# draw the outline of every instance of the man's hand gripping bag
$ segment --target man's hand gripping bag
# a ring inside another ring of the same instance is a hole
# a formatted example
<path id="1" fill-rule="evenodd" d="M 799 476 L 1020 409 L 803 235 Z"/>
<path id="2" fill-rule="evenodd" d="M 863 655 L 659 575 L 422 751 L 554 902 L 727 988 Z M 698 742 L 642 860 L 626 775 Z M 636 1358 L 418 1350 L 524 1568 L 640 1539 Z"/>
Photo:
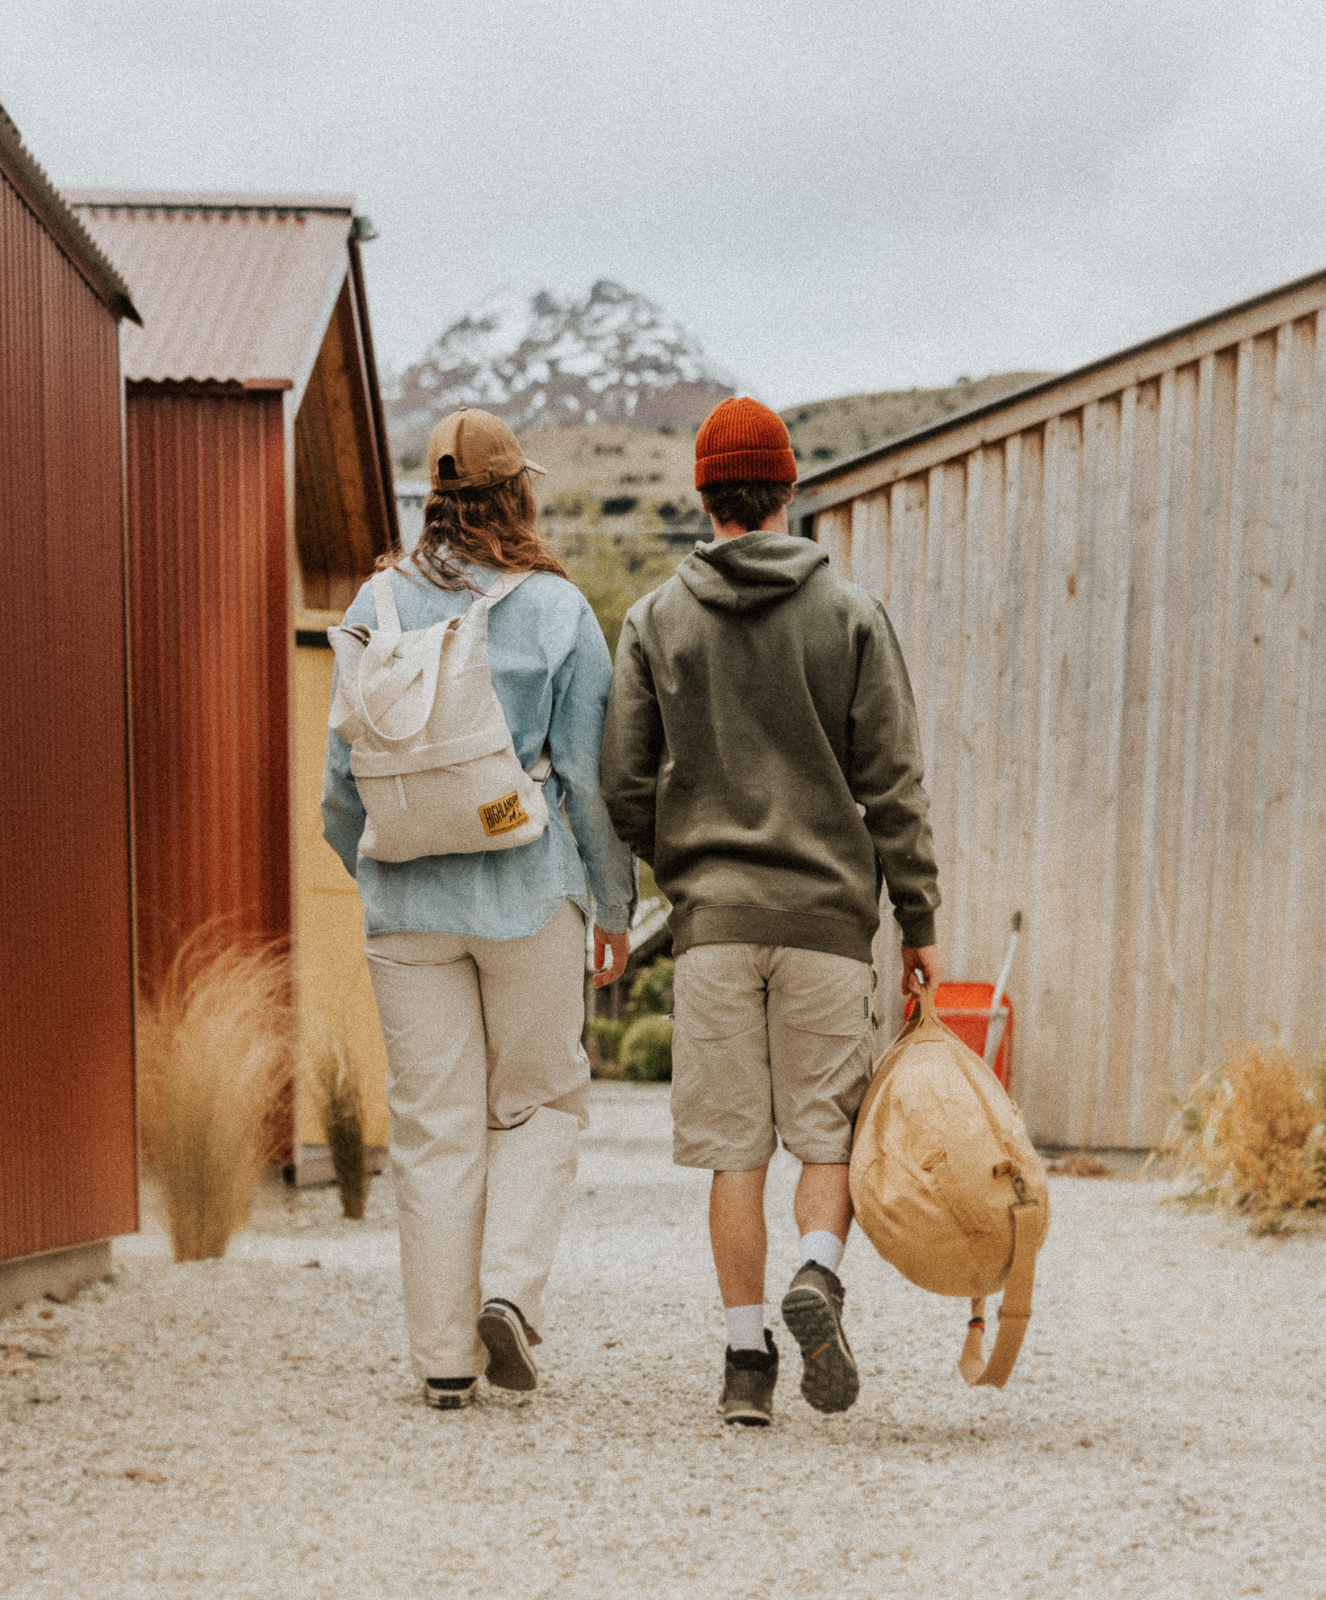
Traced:
<path id="1" fill-rule="evenodd" d="M 937 1019 L 930 988 L 923 988 L 915 1011 L 877 1065 L 857 1118 L 850 1170 L 850 1187 L 856 1218 L 880 1254 L 916 1285 L 940 1295 L 971 1298 L 972 1316 L 958 1368 L 968 1383 L 1003 1387 L 1015 1363 L 1030 1316 L 1036 1256 L 1049 1226 L 1048 1186 L 1044 1167 L 1029 1141 L 1019 1112 L 990 1068 Z M 988 1363 L 983 1358 L 984 1300 L 1004 1288 L 997 1338 Z"/>

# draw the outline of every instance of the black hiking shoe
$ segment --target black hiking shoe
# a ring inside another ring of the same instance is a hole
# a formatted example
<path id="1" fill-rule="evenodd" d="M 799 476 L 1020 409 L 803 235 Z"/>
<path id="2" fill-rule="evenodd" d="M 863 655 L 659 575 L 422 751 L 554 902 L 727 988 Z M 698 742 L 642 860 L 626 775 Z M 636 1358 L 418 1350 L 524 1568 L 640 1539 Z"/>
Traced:
<path id="1" fill-rule="evenodd" d="M 518 1307 L 506 1300 L 491 1299 L 484 1304 L 477 1323 L 477 1333 L 489 1351 L 489 1362 L 486 1375 L 492 1385 L 515 1391 L 531 1391 L 537 1387 L 537 1369 L 531 1353 L 530 1331 Z"/>
<path id="2" fill-rule="evenodd" d="M 458 1410 L 469 1405 L 477 1397 L 478 1377 L 461 1378 L 429 1379 L 424 1384 L 424 1396 L 426 1404 L 441 1410 Z"/>
<path id="3" fill-rule="evenodd" d="M 735 1350 L 729 1347 L 726 1351 L 724 1387 L 719 1402 L 719 1409 L 725 1423 L 754 1427 L 768 1427 L 772 1421 L 772 1401 L 778 1375 L 778 1351 L 770 1333 L 765 1329 L 766 1350 L 762 1351 L 749 1349 Z"/>
<path id="4" fill-rule="evenodd" d="M 781 1306 L 783 1321 L 799 1344 L 805 1365 L 800 1389 L 806 1401 L 823 1414 L 846 1411 L 856 1399 L 860 1388 L 858 1370 L 844 1334 L 841 1319 L 845 1292 L 838 1277 L 818 1262 L 806 1262 L 795 1275 Z"/>

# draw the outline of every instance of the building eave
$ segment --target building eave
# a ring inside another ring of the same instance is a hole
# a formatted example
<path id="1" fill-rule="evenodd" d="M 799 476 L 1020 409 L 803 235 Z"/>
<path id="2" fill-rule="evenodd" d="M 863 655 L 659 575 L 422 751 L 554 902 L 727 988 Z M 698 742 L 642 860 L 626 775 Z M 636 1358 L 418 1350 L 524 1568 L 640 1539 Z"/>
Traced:
<path id="1" fill-rule="evenodd" d="M 91 288 L 117 319 L 126 319 L 141 326 L 143 321 L 134 305 L 129 288 L 94 241 L 36 159 L 25 146 L 18 128 L 0 105 L 0 167 L 23 201 L 35 214 Z"/>
<path id="2" fill-rule="evenodd" d="M 1251 335 L 1262 322 L 1270 326 L 1295 314 L 1292 303 L 1301 299 L 1305 314 L 1326 296 L 1326 271 L 1318 271 L 1174 328 L 1062 374 L 1048 377 L 806 473 L 799 480 L 792 516 L 808 516 L 906 475 L 891 468 L 903 458 L 927 454 L 938 441 L 967 433 L 971 448 L 1034 424 L 1042 410 L 1046 417 L 1071 407 L 1065 401 L 1075 388 L 1081 395 L 1072 399 L 1073 406 L 1158 375 L 1178 358 L 1188 362 Z M 998 419 L 997 427 L 982 426 Z"/>

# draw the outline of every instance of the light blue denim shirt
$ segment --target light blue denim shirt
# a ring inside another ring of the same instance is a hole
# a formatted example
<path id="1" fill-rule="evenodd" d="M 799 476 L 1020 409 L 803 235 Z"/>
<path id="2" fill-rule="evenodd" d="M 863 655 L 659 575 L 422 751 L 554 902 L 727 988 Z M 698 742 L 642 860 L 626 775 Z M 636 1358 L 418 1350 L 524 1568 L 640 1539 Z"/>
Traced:
<path id="1" fill-rule="evenodd" d="M 533 935 L 568 897 L 609 932 L 629 927 L 636 896 L 630 849 L 616 837 L 601 797 L 598 772 L 603 723 L 612 667 L 602 632 L 586 600 L 570 581 L 538 572 L 489 612 L 489 659 L 492 681 L 511 731 L 517 758 L 527 770 L 536 763 L 547 741 L 554 769 L 544 788 L 550 821 L 540 838 L 522 847 L 388 863 L 357 854 L 366 815 L 350 770 L 350 746 L 329 729 L 322 800 L 323 835 L 357 881 L 369 935 L 400 931 L 444 932 L 498 940 Z M 406 569 L 393 571 L 392 582 L 403 630 L 421 629 L 462 613 L 471 601 L 467 590 L 442 590 Z M 378 624 L 371 588 L 366 582 L 346 613 L 346 624 Z M 469 575 L 486 592 L 498 585 L 500 574 L 471 565 Z"/>

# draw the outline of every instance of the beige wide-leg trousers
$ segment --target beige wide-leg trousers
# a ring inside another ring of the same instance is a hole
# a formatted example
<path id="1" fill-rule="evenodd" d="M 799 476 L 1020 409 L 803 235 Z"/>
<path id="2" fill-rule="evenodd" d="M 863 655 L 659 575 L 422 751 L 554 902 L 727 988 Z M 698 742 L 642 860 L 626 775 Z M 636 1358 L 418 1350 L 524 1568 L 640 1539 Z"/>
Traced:
<path id="1" fill-rule="evenodd" d="M 588 1060 L 581 1045 L 585 944 L 584 917 L 569 899 L 536 935 L 506 941 L 421 931 L 370 936 L 365 947 L 387 1053 L 391 1159 L 398 1212 L 404 1301 L 413 1368 L 419 1379 L 481 1375 L 488 1359 L 475 1327 L 483 1300 L 500 1297 L 517 1305 L 533 1329 L 543 1328 L 542 1299 L 577 1166 L 579 1130 L 587 1125 Z"/>

